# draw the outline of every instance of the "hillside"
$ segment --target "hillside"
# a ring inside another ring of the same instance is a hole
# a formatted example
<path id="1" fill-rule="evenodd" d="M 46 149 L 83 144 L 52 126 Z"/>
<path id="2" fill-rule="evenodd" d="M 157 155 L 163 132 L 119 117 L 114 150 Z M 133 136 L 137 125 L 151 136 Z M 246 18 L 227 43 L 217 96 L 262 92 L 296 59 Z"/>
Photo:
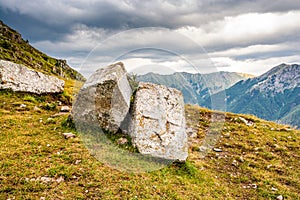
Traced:
<path id="1" fill-rule="evenodd" d="M 96 160 L 84 146 L 78 133 L 68 125 L 67 115 L 56 115 L 60 108 L 55 97 L 0 91 L 0 199 L 159 199 L 275 199 L 281 195 L 285 199 L 299 199 L 300 187 L 299 157 L 300 153 L 300 132 L 285 126 L 262 120 L 252 116 L 227 113 L 221 135 L 216 145 L 218 152 L 212 150 L 202 159 L 199 149 L 210 126 L 211 111 L 200 107 L 187 105 L 186 110 L 187 123 L 189 127 L 197 130 L 194 136 L 190 138 L 189 156 L 188 161 L 184 164 L 177 163 L 159 170 L 137 174 L 117 171 Z M 71 132 L 77 134 L 76 138 L 65 139 L 62 133 Z M 242 119 L 252 122 L 252 126 L 247 126 Z M 68 84 L 66 90 L 71 90 Z"/>
<path id="2" fill-rule="evenodd" d="M 57 59 L 50 57 L 31 46 L 27 40 L 26 41 L 22 38 L 21 34 L 7 26 L 0 19 L 0 59 L 14 62 L 20 64 L 22 64 L 35 70 L 45 73 L 45 74 L 58 76 L 64 78 L 68 78 L 75 79 L 80 81 L 84 81 L 86 79 L 82 75 L 73 69 L 67 64 L 66 60 Z"/>
<path id="3" fill-rule="evenodd" d="M 169 87 L 175 88 L 182 91 L 184 97 L 185 103 L 188 103 L 202 105 L 205 98 L 210 97 L 210 94 L 214 94 L 227 88 L 228 88 L 236 83 L 241 80 L 247 79 L 250 75 L 241 74 L 233 72 L 219 72 L 207 74 L 192 74 L 184 72 L 179 72 L 169 75 L 163 75 L 152 73 L 147 74 L 138 76 L 137 80 L 141 81 L 148 82 L 165 85 Z"/>
<path id="4" fill-rule="evenodd" d="M 227 89 L 226 92 L 227 109 L 229 112 L 240 113 L 253 114 L 257 116 L 268 120 L 277 121 L 281 123 L 291 124 L 291 125 L 300 127 L 300 120 L 299 122 L 300 114 L 299 106 L 300 100 L 300 65 L 295 64 L 289 65 L 285 64 L 281 64 L 262 75 L 258 77 L 238 82 L 233 86 Z M 209 107 L 210 101 L 208 98 L 204 106 Z"/>

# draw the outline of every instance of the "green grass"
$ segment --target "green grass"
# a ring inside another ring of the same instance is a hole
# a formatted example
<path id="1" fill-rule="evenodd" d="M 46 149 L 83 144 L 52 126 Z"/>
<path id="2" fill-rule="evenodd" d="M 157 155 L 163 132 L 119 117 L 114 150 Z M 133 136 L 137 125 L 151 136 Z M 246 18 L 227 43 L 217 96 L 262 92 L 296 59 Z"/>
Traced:
<path id="1" fill-rule="evenodd" d="M 210 110 L 188 105 L 186 107 L 187 125 L 198 129 L 197 137 L 190 141 L 191 143 L 188 161 L 184 163 L 176 163 L 155 171 L 138 173 L 119 171 L 99 161 L 91 155 L 81 140 L 81 135 L 75 132 L 68 120 L 66 115 L 54 116 L 59 110 L 59 104 L 53 109 L 41 109 L 35 112 L 34 107 L 41 107 L 45 104 L 55 103 L 58 99 L 52 96 L 37 96 L 30 94 L 13 93 L 9 91 L 0 91 L 0 199 L 39 199 L 43 196 L 47 199 L 200 199 L 274 199 L 281 194 L 286 199 L 299 199 L 300 189 L 299 157 L 300 153 L 300 131 L 290 130 L 284 126 L 269 122 L 250 116 L 227 113 L 223 130 L 216 145 L 222 152 L 209 152 L 205 158 L 200 157 L 199 147 L 202 143 L 209 128 Z M 77 138 L 65 139 L 62 132 L 72 132 L 77 134 Z M 249 127 L 239 120 L 239 116 L 254 122 L 253 126 Z M 47 183 L 42 182 L 41 177 L 48 177 L 51 181 Z M 72 90 L 67 87 L 67 93 L 72 94 Z M 25 104 L 26 108 L 20 108 L 20 104 Z M 63 178 L 62 182 L 56 180 Z M 50 122 L 46 121 L 51 118 Z"/>

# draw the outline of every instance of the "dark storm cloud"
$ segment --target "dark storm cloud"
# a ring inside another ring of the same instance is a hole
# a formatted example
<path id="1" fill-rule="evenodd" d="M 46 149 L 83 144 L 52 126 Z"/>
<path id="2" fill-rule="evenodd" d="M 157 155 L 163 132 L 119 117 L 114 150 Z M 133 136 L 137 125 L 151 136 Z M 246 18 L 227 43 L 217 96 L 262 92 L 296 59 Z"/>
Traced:
<path id="1" fill-rule="evenodd" d="M 4 21 L 6 24 L 15 29 L 19 32 L 22 33 L 23 38 L 27 39 L 31 42 L 35 42 L 45 40 L 56 40 L 60 38 L 64 37 L 64 35 L 69 33 L 70 29 L 69 28 L 71 27 L 63 26 L 53 26 L 46 23 L 40 20 L 34 18 L 28 15 L 21 14 L 18 12 L 14 12 L 10 10 L 6 10 L 0 9 L 0 19 Z"/>
<path id="2" fill-rule="evenodd" d="M 29 2 L 13 0 L 5 0 L 0 3 L 0 17 L 7 23 L 19 29 L 26 36 L 34 41 L 45 39 L 54 40 L 58 40 L 65 34 L 71 32 L 74 24 L 84 24 L 91 27 L 96 27 L 111 30 L 125 30 L 131 28 L 147 27 L 151 26 L 156 27 L 163 27 L 173 29 L 179 28 L 185 26 L 200 26 L 203 24 L 208 23 L 214 20 L 221 19 L 225 16 L 232 16 L 247 12 L 283 12 L 291 10 L 300 9 L 300 5 L 298 1 L 290 0 L 283 1 L 279 0 L 270 1 L 266 0 L 245 1 L 237 0 L 187 1 L 160 1 L 156 0 L 146 1 L 94 1 L 90 0 L 86 1 L 40 1 L 34 0 Z"/>

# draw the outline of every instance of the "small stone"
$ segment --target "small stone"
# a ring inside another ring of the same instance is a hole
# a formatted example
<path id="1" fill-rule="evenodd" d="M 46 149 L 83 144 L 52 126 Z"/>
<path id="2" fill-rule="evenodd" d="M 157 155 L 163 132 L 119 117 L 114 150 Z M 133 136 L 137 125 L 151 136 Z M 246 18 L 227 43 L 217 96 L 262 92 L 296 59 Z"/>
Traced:
<path id="1" fill-rule="evenodd" d="M 272 164 L 268 165 L 267 164 L 267 169 L 271 168 L 272 166 Z"/>
<path id="2" fill-rule="evenodd" d="M 90 190 L 85 190 L 85 193 L 88 193 L 89 191 Z"/>
<path id="3" fill-rule="evenodd" d="M 127 143 L 128 143 L 128 142 L 127 138 L 119 138 L 117 141 L 118 146 L 119 145 L 123 145 Z"/>
<path id="4" fill-rule="evenodd" d="M 49 147 L 52 145 L 48 144 L 45 146 Z"/>
<path id="5" fill-rule="evenodd" d="M 60 116 L 67 115 L 70 113 L 64 112 L 58 112 L 60 113 L 55 113 L 55 114 L 50 117 L 54 117 L 53 118 Z"/>
<path id="6" fill-rule="evenodd" d="M 213 148 L 213 151 L 218 152 L 222 152 L 223 150 L 219 148 Z"/>
<path id="7" fill-rule="evenodd" d="M 41 119 L 40 117 L 39 122 L 42 123 L 43 121 L 42 117 Z"/>
<path id="8" fill-rule="evenodd" d="M 55 120 L 52 118 L 47 118 L 46 122 L 47 124 L 54 123 L 55 123 Z"/>
<path id="9" fill-rule="evenodd" d="M 230 138 L 230 133 L 228 132 L 223 135 L 225 138 Z"/>
<path id="10" fill-rule="evenodd" d="M 272 187 L 271 190 L 273 191 L 277 191 L 279 189 Z"/>
<path id="11" fill-rule="evenodd" d="M 68 106 L 62 106 L 60 110 L 60 112 L 70 112 L 71 108 Z"/>
<path id="12" fill-rule="evenodd" d="M 279 195 L 279 197 L 278 195 L 276 199 L 279 200 L 283 200 L 284 199 L 282 195 Z"/>
<path id="13" fill-rule="evenodd" d="M 63 182 L 64 180 L 63 176 L 60 176 L 57 180 L 56 178 L 56 182 L 59 183 Z"/>
<path id="14" fill-rule="evenodd" d="M 21 104 L 20 107 L 21 108 L 25 108 L 27 106 L 25 104 Z"/>
<path id="15" fill-rule="evenodd" d="M 243 157 L 241 155 L 239 158 L 239 161 L 243 163 L 245 161 Z"/>
<path id="16" fill-rule="evenodd" d="M 252 126 L 255 124 L 253 122 L 249 121 L 242 117 L 240 117 L 238 118 L 248 126 Z"/>
<path id="17" fill-rule="evenodd" d="M 38 107 L 36 106 L 32 109 L 37 112 L 41 112 L 41 109 Z"/>
<path id="18" fill-rule="evenodd" d="M 234 166 L 238 166 L 238 162 L 235 160 L 233 160 L 232 165 Z"/>
<path id="19" fill-rule="evenodd" d="M 46 198 L 45 197 L 41 197 L 40 200 L 45 200 Z"/>
<path id="20" fill-rule="evenodd" d="M 53 179 L 49 177 L 41 177 L 40 180 L 45 183 L 48 183 L 53 181 Z"/>
<path id="21" fill-rule="evenodd" d="M 208 148 L 204 146 L 201 146 L 199 149 L 200 152 L 207 152 L 208 150 Z"/>
<path id="22" fill-rule="evenodd" d="M 67 139 L 71 138 L 75 138 L 77 136 L 75 134 L 71 133 L 63 133 L 63 136 Z"/>
<path id="23" fill-rule="evenodd" d="M 76 160 L 75 163 L 75 165 L 77 165 L 82 161 L 80 160 Z"/>

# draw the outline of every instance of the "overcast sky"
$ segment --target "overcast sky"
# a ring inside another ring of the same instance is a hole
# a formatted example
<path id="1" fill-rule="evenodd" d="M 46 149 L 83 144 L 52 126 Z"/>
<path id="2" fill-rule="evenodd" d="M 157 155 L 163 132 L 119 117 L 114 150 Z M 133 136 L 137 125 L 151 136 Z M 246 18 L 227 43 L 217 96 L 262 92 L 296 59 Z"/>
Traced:
<path id="1" fill-rule="evenodd" d="M 20 32 L 24 38 L 29 40 L 33 46 L 50 55 L 56 57 L 66 59 L 71 66 L 87 76 L 97 68 L 118 60 L 122 60 L 130 71 L 135 69 L 140 72 L 152 70 L 167 73 L 174 71 L 201 72 L 202 73 L 216 71 L 232 71 L 248 73 L 258 75 L 281 63 L 300 63 L 300 0 L 294 0 L 164 0 L 149 0 L 145 1 L 131 0 L 51 0 L 33 0 L 29 1 L 19 0 L 0 0 L 0 18 L 5 23 Z"/>

